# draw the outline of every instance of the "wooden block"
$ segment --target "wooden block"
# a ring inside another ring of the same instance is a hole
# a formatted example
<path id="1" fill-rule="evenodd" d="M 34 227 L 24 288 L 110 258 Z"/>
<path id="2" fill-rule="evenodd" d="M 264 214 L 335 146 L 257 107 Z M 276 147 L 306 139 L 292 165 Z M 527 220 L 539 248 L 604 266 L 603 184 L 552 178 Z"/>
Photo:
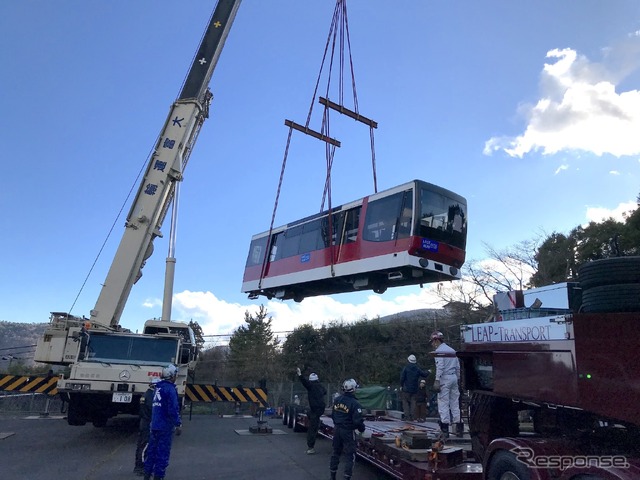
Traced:
<path id="1" fill-rule="evenodd" d="M 402 432 L 402 442 L 407 445 L 411 449 L 430 449 L 432 446 L 432 439 L 429 438 L 427 432 L 408 431 Z"/>

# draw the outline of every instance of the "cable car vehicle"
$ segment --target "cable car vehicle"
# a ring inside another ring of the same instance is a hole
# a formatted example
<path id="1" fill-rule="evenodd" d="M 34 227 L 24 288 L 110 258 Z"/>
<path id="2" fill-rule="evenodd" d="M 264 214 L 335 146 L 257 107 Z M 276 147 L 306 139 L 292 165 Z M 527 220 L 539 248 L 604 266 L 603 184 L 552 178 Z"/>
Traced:
<path id="1" fill-rule="evenodd" d="M 465 198 L 444 188 L 419 180 L 409 182 L 320 213 L 253 236 L 244 272 L 242 291 L 254 299 L 262 295 L 268 298 L 301 300 L 307 297 L 365 290 L 384 293 L 388 287 L 412 285 L 459 279 L 461 275 L 460 270 L 464 262 L 467 230 L 467 206 Z"/>

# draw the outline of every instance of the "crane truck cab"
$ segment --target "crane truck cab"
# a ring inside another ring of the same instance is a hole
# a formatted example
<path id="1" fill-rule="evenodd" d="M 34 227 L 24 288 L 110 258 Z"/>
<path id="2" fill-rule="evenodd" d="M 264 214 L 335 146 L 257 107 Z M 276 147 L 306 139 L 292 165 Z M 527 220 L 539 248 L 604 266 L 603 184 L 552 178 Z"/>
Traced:
<path id="1" fill-rule="evenodd" d="M 188 377 L 197 362 L 198 351 L 193 331 L 189 325 L 181 322 L 150 320 L 145 323 L 144 333 L 140 334 L 125 330 L 96 325 L 87 326 L 87 319 L 68 316 L 58 312 L 52 314 L 52 323 L 43 338 L 39 340 L 35 360 L 69 366 L 68 372 L 61 375 L 57 385 L 58 392 L 68 403 L 67 421 L 71 425 L 83 425 L 89 422 L 99 427 L 105 425 L 108 419 L 120 414 L 138 415 L 140 400 L 151 380 L 161 378 L 162 370 L 167 364 L 175 364 L 178 368 L 178 375 L 175 382 L 179 397 L 183 399 Z"/>

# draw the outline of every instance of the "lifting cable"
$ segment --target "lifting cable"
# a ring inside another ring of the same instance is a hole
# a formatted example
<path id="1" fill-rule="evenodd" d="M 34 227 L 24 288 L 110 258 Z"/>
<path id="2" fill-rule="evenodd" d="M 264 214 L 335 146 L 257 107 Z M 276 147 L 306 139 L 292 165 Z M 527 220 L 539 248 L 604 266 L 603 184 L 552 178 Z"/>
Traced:
<path id="1" fill-rule="evenodd" d="M 326 171 L 325 182 L 320 209 L 320 213 L 324 210 L 325 199 L 328 211 L 331 212 L 331 172 L 336 148 L 341 146 L 340 142 L 330 136 L 330 110 L 334 110 L 370 126 L 370 142 L 374 193 L 377 193 L 377 180 L 375 154 L 374 130 L 378 123 L 359 114 L 358 103 L 348 24 L 346 0 L 336 0 L 336 4 L 309 110 L 305 124 L 301 125 L 289 120 L 285 120 L 285 124 L 289 129 L 271 220 L 258 286 L 260 290 L 270 256 L 274 246 L 272 234 L 293 130 L 297 130 L 325 142 Z M 344 107 L 344 78 L 345 40 L 348 53 L 354 108 L 354 111 Z M 329 100 L 329 93 L 337 40 L 339 40 L 339 61 L 338 104 Z M 309 127 L 316 98 L 324 106 L 321 131 L 317 132 Z M 319 86 L 330 46 L 331 51 L 325 97 L 318 97 Z M 331 213 L 328 217 L 329 239 L 331 251 L 331 271 L 334 276 L 334 243 L 331 239 L 333 230 Z"/>

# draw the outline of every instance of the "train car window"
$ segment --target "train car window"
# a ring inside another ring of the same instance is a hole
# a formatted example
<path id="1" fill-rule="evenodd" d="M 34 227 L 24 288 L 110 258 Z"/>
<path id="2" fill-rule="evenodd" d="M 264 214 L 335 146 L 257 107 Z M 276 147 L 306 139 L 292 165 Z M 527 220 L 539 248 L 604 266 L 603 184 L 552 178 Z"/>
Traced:
<path id="1" fill-rule="evenodd" d="M 266 248 L 266 244 L 267 236 L 253 240 L 251 243 L 246 265 L 247 267 L 262 264 L 264 257 L 264 253 Z"/>
<path id="2" fill-rule="evenodd" d="M 361 206 L 359 206 L 346 211 L 346 218 L 344 226 L 344 235 L 342 235 L 342 243 L 345 244 L 351 243 L 356 241 L 358 232 L 359 222 L 360 216 Z"/>
<path id="3" fill-rule="evenodd" d="M 279 232 L 274 234 L 270 253 L 269 262 L 272 262 L 281 258 L 282 258 L 281 252 L 282 248 L 282 244 L 284 243 L 284 237 L 283 232 Z"/>
<path id="4" fill-rule="evenodd" d="M 421 191 L 421 206 L 419 228 L 419 236 L 439 241 L 443 241 L 459 248 L 465 248 L 466 240 L 466 206 L 444 195 L 422 188 Z"/>
<path id="5" fill-rule="evenodd" d="M 299 251 L 300 241 L 303 229 L 301 225 L 287 229 L 284 233 L 284 237 L 282 245 L 278 245 L 279 249 L 279 256 L 276 258 L 285 258 L 293 256 L 298 255 Z"/>
<path id="6" fill-rule="evenodd" d="M 396 194 L 369 202 L 366 213 L 365 222 L 365 229 L 362 236 L 364 240 L 380 242 L 385 241 L 389 241 L 394 239 L 396 229 L 404 196 L 404 191 Z"/>
<path id="7" fill-rule="evenodd" d="M 336 245 L 336 239 L 340 239 L 342 236 L 342 230 L 344 226 L 344 211 L 340 211 L 333 214 L 331 220 L 331 232 L 329 232 L 329 219 L 328 215 L 324 216 L 321 221 L 321 236 L 319 248 L 328 248 L 332 245 Z"/>
<path id="8" fill-rule="evenodd" d="M 403 200 L 402 209 L 398 222 L 397 229 L 397 238 L 406 238 L 410 236 L 412 231 L 413 203 L 413 195 L 411 190 L 409 190 L 404 192 L 404 196 Z"/>
<path id="9" fill-rule="evenodd" d="M 314 220 L 303 225 L 303 227 L 299 245 L 299 253 L 306 253 L 322 248 L 322 242 L 320 229 L 321 225 L 321 220 Z"/>

